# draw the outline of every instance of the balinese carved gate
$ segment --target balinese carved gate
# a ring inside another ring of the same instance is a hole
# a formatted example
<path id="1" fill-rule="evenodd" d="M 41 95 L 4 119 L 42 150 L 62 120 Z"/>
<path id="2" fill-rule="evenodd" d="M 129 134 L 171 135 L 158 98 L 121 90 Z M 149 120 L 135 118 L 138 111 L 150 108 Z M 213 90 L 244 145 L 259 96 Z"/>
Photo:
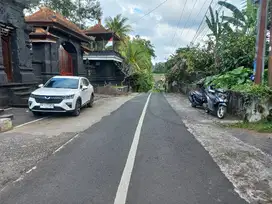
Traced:
<path id="1" fill-rule="evenodd" d="M 61 46 L 60 46 L 59 50 L 59 54 L 60 70 L 60 74 L 63 76 L 73 76 L 74 72 L 73 74 L 73 59 L 71 55 Z"/>

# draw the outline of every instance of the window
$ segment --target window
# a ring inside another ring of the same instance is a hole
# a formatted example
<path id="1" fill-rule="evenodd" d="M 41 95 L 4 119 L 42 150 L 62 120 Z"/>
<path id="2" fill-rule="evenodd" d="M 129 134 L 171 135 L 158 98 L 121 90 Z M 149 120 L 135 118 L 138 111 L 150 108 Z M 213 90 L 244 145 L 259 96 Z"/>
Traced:
<path id="1" fill-rule="evenodd" d="M 89 86 L 89 81 L 87 79 L 83 78 L 82 81 L 84 86 Z"/>
<path id="2" fill-rule="evenodd" d="M 56 88 L 73 89 L 78 89 L 78 85 L 79 81 L 78 79 L 66 78 L 53 78 L 51 79 L 46 83 L 44 87 L 47 88 Z"/>

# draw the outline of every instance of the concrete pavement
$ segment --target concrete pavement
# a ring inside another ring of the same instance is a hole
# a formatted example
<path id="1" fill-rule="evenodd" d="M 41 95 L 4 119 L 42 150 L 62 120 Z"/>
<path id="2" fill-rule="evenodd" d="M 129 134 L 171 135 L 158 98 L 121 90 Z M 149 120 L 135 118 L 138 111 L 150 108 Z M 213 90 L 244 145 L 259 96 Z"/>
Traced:
<path id="1" fill-rule="evenodd" d="M 133 204 L 143 204 L 148 203 L 161 204 L 202 203 L 200 204 L 225 203 L 246 204 L 234 190 L 233 186 L 220 170 L 209 154 L 189 132 L 176 113 L 170 106 L 162 94 L 152 94 L 152 96 L 145 115 L 138 146 L 131 145 L 135 135 L 135 131 L 148 96 L 144 94 L 134 98 L 90 128 L 84 130 L 80 128 L 79 136 L 59 151 L 40 163 L 22 179 L 6 187 L 0 194 L 0 203 L 4 204 L 65 203 L 80 203 L 109 204 L 114 202 L 126 162 L 128 155 L 132 148 L 136 148 L 136 155 L 132 177 L 125 181 L 129 184 L 128 192 L 124 191 L 122 194 L 127 196 L 126 203 Z M 69 131 L 74 127 L 65 126 Z"/>

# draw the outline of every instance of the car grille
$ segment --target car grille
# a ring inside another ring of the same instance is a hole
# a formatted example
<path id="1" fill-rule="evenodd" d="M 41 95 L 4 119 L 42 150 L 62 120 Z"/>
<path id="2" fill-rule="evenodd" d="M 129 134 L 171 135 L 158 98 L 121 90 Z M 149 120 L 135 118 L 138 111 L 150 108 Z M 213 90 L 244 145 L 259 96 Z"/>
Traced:
<path id="1" fill-rule="evenodd" d="M 35 96 L 35 100 L 37 103 L 41 103 L 54 104 L 58 104 L 62 102 L 64 98 L 65 97 L 59 96 Z"/>

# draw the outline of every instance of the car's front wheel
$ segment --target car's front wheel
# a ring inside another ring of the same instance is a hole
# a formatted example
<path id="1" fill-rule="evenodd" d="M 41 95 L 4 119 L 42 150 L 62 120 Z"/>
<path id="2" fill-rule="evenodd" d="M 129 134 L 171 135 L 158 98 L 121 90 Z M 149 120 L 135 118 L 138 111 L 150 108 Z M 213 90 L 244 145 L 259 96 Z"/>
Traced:
<path id="1" fill-rule="evenodd" d="M 81 101 L 78 99 L 76 102 L 75 108 L 73 112 L 72 113 L 73 116 L 79 116 L 81 111 Z"/>
<path id="2" fill-rule="evenodd" d="M 93 107 L 94 99 L 94 94 L 92 94 L 90 98 L 90 100 L 88 104 L 87 103 L 87 107 L 91 107 L 89 108 Z"/>

